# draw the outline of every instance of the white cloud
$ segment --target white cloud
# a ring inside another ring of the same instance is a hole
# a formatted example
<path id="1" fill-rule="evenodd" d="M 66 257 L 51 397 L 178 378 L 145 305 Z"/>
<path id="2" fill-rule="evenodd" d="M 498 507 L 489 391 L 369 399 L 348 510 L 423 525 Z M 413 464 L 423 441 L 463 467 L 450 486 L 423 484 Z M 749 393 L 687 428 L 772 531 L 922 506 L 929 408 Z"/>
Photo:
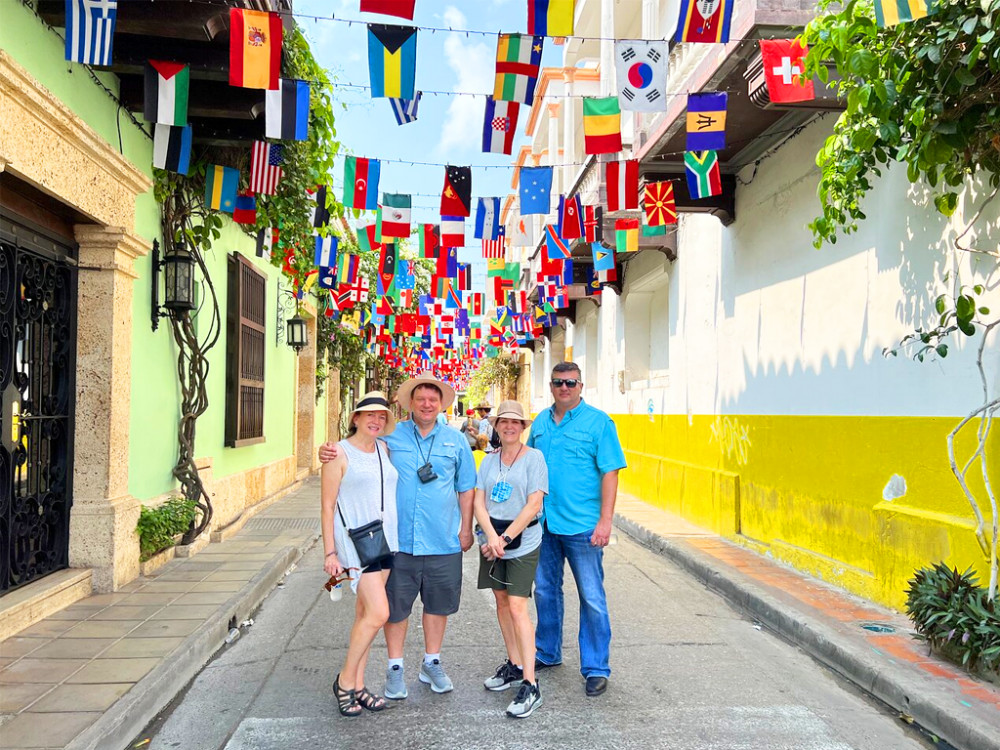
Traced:
<path id="1" fill-rule="evenodd" d="M 452 87 L 452 91 L 488 93 L 492 90 L 495 64 L 495 51 L 481 41 L 473 42 L 463 34 L 453 33 L 446 38 L 444 45 L 445 58 L 448 65 L 456 74 L 457 79 Z M 457 96 L 452 98 L 447 112 L 446 123 L 437 147 L 439 153 L 478 148 L 481 142 L 482 120 L 485 103 L 482 97 Z M 455 6 L 448 6 L 444 12 L 443 17 L 446 25 L 451 28 L 467 28 L 466 18 Z"/>

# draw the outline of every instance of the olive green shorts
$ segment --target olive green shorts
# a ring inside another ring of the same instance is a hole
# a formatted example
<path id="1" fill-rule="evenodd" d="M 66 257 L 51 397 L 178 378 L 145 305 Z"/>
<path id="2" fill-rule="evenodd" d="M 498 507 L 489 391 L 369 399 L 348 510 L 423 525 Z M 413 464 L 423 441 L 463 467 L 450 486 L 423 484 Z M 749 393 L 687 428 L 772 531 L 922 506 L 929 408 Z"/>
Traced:
<path id="1" fill-rule="evenodd" d="M 508 560 L 502 559 L 490 561 L 480 554 L 480 563 L 478 581 L 478 589 L 506 590 L 509 595 L 526 598 L 530 598 L 536 570 L 540 555 L 540 546 L 523 556 Z"/>

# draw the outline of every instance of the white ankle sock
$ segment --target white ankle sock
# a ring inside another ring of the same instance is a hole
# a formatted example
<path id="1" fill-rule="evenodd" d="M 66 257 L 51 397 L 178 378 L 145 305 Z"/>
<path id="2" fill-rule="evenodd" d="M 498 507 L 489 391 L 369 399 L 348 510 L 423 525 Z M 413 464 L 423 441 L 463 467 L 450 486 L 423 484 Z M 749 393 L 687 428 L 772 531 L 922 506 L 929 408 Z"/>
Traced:
<path id="1" fill-rule="evenodd" d="M 388 665 L 390 669 L 396 667 L 403 668 L 404 658 L 399 658 L 395 659 L 390 657 L 388 660 Z"/>
<path id="2" fill-rule="evenodd" d="M 439 653 L 433 654 L 425 653 L 424 660 L 424 664 L 431 664 L 435 659 L 440 661 L 441 654 Z"/>

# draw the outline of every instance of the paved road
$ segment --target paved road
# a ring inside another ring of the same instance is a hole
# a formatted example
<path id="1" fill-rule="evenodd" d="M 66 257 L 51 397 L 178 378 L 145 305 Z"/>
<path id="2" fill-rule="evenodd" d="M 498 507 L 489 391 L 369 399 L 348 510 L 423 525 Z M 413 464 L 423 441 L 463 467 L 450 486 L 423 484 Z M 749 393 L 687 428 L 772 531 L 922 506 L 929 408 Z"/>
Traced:
<path id="1" fill-rule="evenodd" d="M 457 689 L 439 697 L 414 679 L 423 647 L 419 629 L 411 626 L 407 648 L 410 697 L 383 713 L 347 720 L 337 715 L 330 688 L 343 654 L 354 602 L 350 596 L 332 604 L 322 589 L 321 551 L 314 547 L 265 603 L 244 635 L 204 669 L 185 694 L 146 734 L 152 750 L 284 750 L 288 748 L 414 748 L 676 748 L 684 750 L 763 748 L 770 750 L 890 750 L 928 747 L 911 730 L 786 643 L 761 630 L 668 561 L 625 539 L 608 550 L 606 567 L 614 631 L 611 687 L 602 698 L 586 698 L 578 668 L 575 617 L 568 623 L 564 665 L 540 675 L 545 704 L 526 720 L 507 719 L 503 713 L 512 693 L 489 694 L 480 685 L 504 656 L 490 596 L 475 589 L 475 559 L 466 555 L 463 608 L 450 624 L 443 658 Z M 385 650 L 380 636 L 369 669 L 370 686 L 381 689 Z M 570 583 L 566 610 L 574 610 L 575 594 Z"/>

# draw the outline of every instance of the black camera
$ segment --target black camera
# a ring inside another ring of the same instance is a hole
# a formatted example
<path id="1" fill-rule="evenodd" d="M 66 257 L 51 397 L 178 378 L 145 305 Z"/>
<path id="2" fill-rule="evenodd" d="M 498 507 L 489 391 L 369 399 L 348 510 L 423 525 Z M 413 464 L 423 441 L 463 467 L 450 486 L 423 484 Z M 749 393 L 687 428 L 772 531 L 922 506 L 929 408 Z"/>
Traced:
<path id="1" fill-rule="evenodd" d="M 435 481 L 438 477 L 433 468 L 432 464 L 429 461 L 417 469 L 417 474 L 420 481 L 425 484 Z"/>

